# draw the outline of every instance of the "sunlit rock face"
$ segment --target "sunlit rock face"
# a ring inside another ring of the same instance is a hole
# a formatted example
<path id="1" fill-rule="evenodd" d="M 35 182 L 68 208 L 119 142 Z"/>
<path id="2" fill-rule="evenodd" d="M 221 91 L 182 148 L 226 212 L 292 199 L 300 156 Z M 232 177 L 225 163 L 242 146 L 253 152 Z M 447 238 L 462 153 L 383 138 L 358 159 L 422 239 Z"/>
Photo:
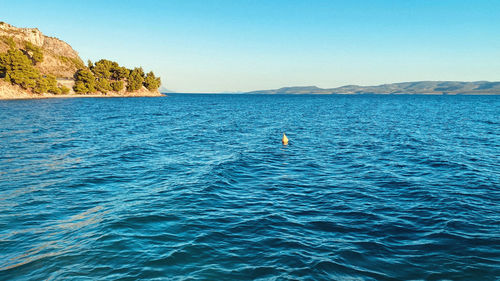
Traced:
<path id="1" fill-rule="evenodd" d="M 63 41 L 54 37 L 46 36 L 36 28 L 19 28 L 6 23 L 0 23 L 0 37 L 11 37 L 21 49 L 25 43 L 29 42 L 41 48 L 44 54 L 44 60 L 36 66 L 43 74 L 51 74 L 59 77 L 70 78 L 79 67 L 83 66 L 83 62 L 80 58 L 78 54 L 70 45 Z M 0 42 L 0 52 L 4 52 L 8 50 L 9 46 L 4 42 Z"/>

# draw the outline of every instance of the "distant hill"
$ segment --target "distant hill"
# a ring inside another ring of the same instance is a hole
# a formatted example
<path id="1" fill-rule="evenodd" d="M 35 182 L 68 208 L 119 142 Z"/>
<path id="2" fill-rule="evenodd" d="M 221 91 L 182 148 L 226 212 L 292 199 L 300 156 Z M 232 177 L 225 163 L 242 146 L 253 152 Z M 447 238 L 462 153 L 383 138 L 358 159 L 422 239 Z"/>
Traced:
<path id="1" fill-rule="evenodd" d="M 418 82 L 410 82 L 386 84 L 375 86 L 368 86 L 348 85 L 336 88 L 329 88 L 325 89 L 314 86 L 298 87 L 286 87 L 278 89 L 268 90 L 264 90 L 248 92 L 248 94 L 435 94 L 440 95 L 442 94 L 457 95 L 463 94 L 468 95 L 500 95 L 500 82 L 491 82 L 485 81 L 469 82 L 447 81 L 420 81 Z"/>
<path id="2" fill-rule="evenodd" d="M 158 89 L 160 93 L 176 93 L 176 92 L 169 89 L 163 86 Z"/>

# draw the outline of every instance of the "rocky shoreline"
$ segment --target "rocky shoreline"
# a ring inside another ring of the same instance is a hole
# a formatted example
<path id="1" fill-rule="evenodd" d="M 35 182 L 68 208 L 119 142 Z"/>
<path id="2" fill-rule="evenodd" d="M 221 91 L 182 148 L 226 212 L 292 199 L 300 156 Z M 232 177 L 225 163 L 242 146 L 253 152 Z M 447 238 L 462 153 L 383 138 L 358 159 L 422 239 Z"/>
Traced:
<path id="1" fill-rule="evenodd" d="M 61 94 L 57 95 L 48 93 L 40 94 L 35 94 L 23 89 L 19 86 L 8 83 L 0 80 L 0 100 L 40 99 L 57 98 L 105 98 L 128 97 L 161 97 L 166 96 L 158 91 L 150 91 L 143 87 L 143 88 L 137 91 L 133 92 L 128 92 L 124 91 L 118 92 L 109 92 L 105 94 L 101 93 L 91 94 L 75 94 L 74 92 L 65 95 Z"/>

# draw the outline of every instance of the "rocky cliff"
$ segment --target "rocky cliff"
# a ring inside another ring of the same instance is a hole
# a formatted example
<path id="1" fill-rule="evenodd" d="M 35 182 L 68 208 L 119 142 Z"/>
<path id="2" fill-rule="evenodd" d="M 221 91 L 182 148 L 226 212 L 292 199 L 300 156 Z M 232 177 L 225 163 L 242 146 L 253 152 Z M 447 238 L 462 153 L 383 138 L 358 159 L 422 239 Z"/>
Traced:
<path id="1" fill-rule="evenodd" d="M 36 28 L 19 28 L 3 22 L 0 22 L 0 52 L 6 52 L 9 48 L 8 38 L 12 38 L 19 49 L 27 42 L 29 42 L 36 46 L 41 48 L 44 56 L 44 60 L 36 66 L 42 74 L 50 74 L 60 78 L 68 78 L 72 77 L 76 70 L 84 65 L 83 62 L 76 51 L 68 44 L 63 41 L 53 37 L 46 36 Z"/>

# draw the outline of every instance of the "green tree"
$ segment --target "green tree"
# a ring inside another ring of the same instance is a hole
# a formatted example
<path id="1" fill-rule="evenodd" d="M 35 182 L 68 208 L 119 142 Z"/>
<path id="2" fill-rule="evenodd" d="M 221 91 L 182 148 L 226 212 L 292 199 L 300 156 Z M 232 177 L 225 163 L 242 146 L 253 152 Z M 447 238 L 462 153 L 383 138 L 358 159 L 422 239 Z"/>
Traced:
<path id="1" fill-rule="evenodd" d="M 94 74 L 87 68 L 82 68 L 77 71 L 74 76 L 75 81 L 75 85 L 73 88 L 76 93 L 92 93 L 96 92 L 96 80 Z"/>
<path id="2" fill-rule="evenodd" d="M 138 68 L 134 68 L 131 72 L 130 70 L 130 74 L 128 78 L 127 91 L 131 92 L 139 90 L 142 86 L 144 81 L 144 73 L 143 69 L 140 67 Z"/>
<path id="3" fill-rule="evenodd" d="M 113 91 L 117 92 L 121 91 L 124 87 L 124 82 L 122 81 L 113 81 L 112 83 L 111 81 L 111 86 L 113 90 Z"/>
<path id="4" fill-rule="evenodd" d="M 101 78 L 110 79 L 112 74 L 111 72 L 113 69 L 118 67 L 118 63 L 103 59 L 99 60 L 101 61 L 96 62 L 92 68 L 91 69 L 94 74 L 96 78 Z"/>
<path id="5" fill-rule="evenodd" d="M 73 91 L 74 89 L 75 93 L 82 94 L 88 93 L 88 90 L 84 82 L 80 81 L 76 81 L 73 87 Z"/>
<path id="6" fill-rule="evenodd" d="M 110 77 L 114 80 L 121 80 L 125 79 L 129 77 L 130 72 L 127 68 L 118 66 L 112 69 L 112 77 Z"/>
<path id="7" fill-rule="evenodd" d="M 32 61 L 34 65 L 43 61 L 44 55 L 43 57 L 43 53 L 40 47 L 34 45 L 30 42 L 26 42 L 25 45 L 25 50 L 27 54 Z"/>
<path id="8" fill-rule="evenodd" d="M 47 79 L 43 78 L 44 77 L 40 77 L 36 80 L 36 84 L 33 88 L 33 92 L 40 94 L 48 92 L 49 87 Z"/>
<path id="9" fill-rule="evenodd" d="M 146 76 L 144 80 L 144 85 L 148 90 L 152 91 L 156 90 L 160 87 L 161 83 L 161 79 L 159 77 L 155 77 L 154 73 L 151 70 Z"/>
<path id="10" fill-rule="evenodd" d="M 99 78 L 97 81 L 96 85 L 96 89 L 99 91 L 103 93 L 107 93 L 107 92 L 112 90 L 112 88 L 109 80 L 104 78 Z"/>
<path id="11" fill-rule="evenodd" d="M 57 86 L 57 81 L 55 76 L 51 75 L 47 75 L 45 79 L 46 79 L 48 87 L 47 91 L 50 93 L 56 94 L 60 94 L 61 93 L 61 89 Z"/>
<path id="12" fill-rule="evenodd" d="M 5 78 L 7 71 L 8 67 L 10 67 L 10 61 L 8 57 L 7 53 L 0 53 L 0 78 Z"/>
<path id="13" fill-rule="evenodd" d="M 40 77 L 38 70 L 34 68 L 30 60 L 21 50 L 17 49 L 9 49 L 6 53 L 0 54 L 0 77 L 4 77 L 6 81 L 19 85 L 25 89 L 32 89 L 37 85 L 37 81 Z"/>

